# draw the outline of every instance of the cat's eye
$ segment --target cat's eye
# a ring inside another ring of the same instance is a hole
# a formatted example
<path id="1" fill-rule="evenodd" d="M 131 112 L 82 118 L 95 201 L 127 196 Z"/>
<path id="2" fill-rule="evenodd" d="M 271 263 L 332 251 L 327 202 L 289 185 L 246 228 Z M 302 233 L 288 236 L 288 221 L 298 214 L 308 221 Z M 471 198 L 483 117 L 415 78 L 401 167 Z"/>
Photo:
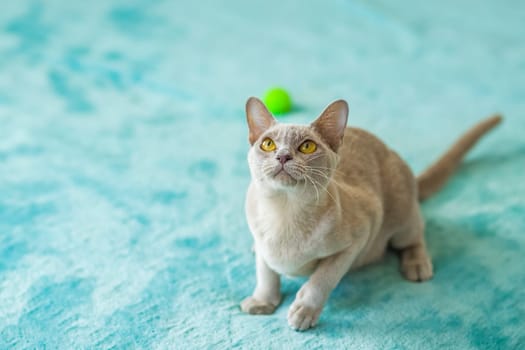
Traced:
<path id="1" fill-rule="evenodd" d="M 260 146 L 261 149 L 266 152 L 270 152 L 275 150 L 276 148 L 275 142 L 271 139 L 269 138 L 265 138 L 262 142 Z"/>
<path id="2" fill-rule="evenodd" d="M 315 142 L 308 140 L 300 144 L 299 151 L 305 154 L 310 154 L 316 151 L 317 149 L 317 145 Z"/>

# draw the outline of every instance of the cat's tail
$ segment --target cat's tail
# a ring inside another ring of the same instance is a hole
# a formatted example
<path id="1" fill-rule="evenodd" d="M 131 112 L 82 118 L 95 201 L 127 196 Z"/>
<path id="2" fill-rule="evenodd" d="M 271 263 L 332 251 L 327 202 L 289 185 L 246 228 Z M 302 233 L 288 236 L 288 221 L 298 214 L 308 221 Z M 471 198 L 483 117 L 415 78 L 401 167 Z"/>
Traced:
<path id="1" fill-rule="evenodd" d="M 421 174 L 417 177 L 419 194 L 419 200 L 422 201 L 429 197 L 441 188 L 452 174 L 470 148 L 472 148 L 481 137 L 501 122 L 502 116 L 496 115 L 481 121 L 470 129 L 457 140 L 447 152 Z"/>

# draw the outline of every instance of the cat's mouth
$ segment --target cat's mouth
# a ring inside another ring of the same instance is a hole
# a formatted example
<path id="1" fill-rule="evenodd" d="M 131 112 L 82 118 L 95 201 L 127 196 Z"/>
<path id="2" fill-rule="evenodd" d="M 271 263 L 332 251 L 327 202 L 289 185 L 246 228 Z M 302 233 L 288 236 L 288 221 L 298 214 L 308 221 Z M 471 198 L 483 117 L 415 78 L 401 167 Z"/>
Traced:
<path id="1" fill-rule="evenodd" d="M 292 175 L 288 173 L 284 168 L 285 167 L 281 167 L 281 168 L 277 170 L 274 176 L 275 177 L 280 174 L 283 173 L 288 174 L 286 175 L 290 176 Z"/>
<path id="2" fill-rule="evenodd" d="M 281 166 L 281 167 L 277 169 L 273 177 L 275 178 L 276 177 L 280 175 L 282 176 L 286 176 L 291 177 L 293 178 L 292 174 L 287 171 L 284 166 Z"/>
<path id="3" fill-rule="evenodd" d="M 288 171 L 283 167 L 279 167 L 281 168 L 277 169 L 273 176 L 273 179 L 284 185 L 289 186 L 295 185 L 297 183 L 297 179 Z"/>

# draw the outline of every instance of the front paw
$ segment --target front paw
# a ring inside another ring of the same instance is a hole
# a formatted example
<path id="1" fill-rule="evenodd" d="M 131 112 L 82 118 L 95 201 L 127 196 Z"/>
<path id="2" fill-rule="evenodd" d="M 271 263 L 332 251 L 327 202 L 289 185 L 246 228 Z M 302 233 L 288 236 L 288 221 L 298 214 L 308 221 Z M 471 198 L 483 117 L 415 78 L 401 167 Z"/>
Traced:
<path id="1" fill-rule="evenodd" d="M 415 282 L 420 282 L 428 280 L 432 278 L 433 274 L 433 270 L 432 263 L 429 256 L 424 247 L 419 246 L 409 247 L 402 251 L 401 264 L 401 270 L 403 274 L 406 279 Z"/>
<path id="2" fill-rule="evenodd" d="M 241 302 L 241 310 L 246 313 L 250 314 L 263 315 L 272 314 L 275 310 L 277 306 L 271 303 L 258 300 L 252 297 L 248 297 Z"/>
<path id="3" fill-rule="evenodd" d="M 302 301 L 295 300 L 291 306 L 288 313 L 288 322 L 289 326 L 295 330 L 303 331 L 313 327 L 316 325 L 323 307 L 314 307 L 306 304 Z"/>

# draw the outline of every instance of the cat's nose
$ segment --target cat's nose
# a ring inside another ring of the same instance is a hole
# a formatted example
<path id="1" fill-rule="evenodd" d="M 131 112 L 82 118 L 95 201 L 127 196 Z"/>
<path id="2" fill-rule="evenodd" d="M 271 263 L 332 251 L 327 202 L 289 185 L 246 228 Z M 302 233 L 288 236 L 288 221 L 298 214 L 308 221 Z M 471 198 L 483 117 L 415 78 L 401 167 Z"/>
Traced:
<path id="1" fill-rule="evenodd" d="M 280 154 L 282 155 L 277 155 L 276 159 L 283 165 L 288 161 L 292 159 L 292 156 L 289 154 Z"/>

